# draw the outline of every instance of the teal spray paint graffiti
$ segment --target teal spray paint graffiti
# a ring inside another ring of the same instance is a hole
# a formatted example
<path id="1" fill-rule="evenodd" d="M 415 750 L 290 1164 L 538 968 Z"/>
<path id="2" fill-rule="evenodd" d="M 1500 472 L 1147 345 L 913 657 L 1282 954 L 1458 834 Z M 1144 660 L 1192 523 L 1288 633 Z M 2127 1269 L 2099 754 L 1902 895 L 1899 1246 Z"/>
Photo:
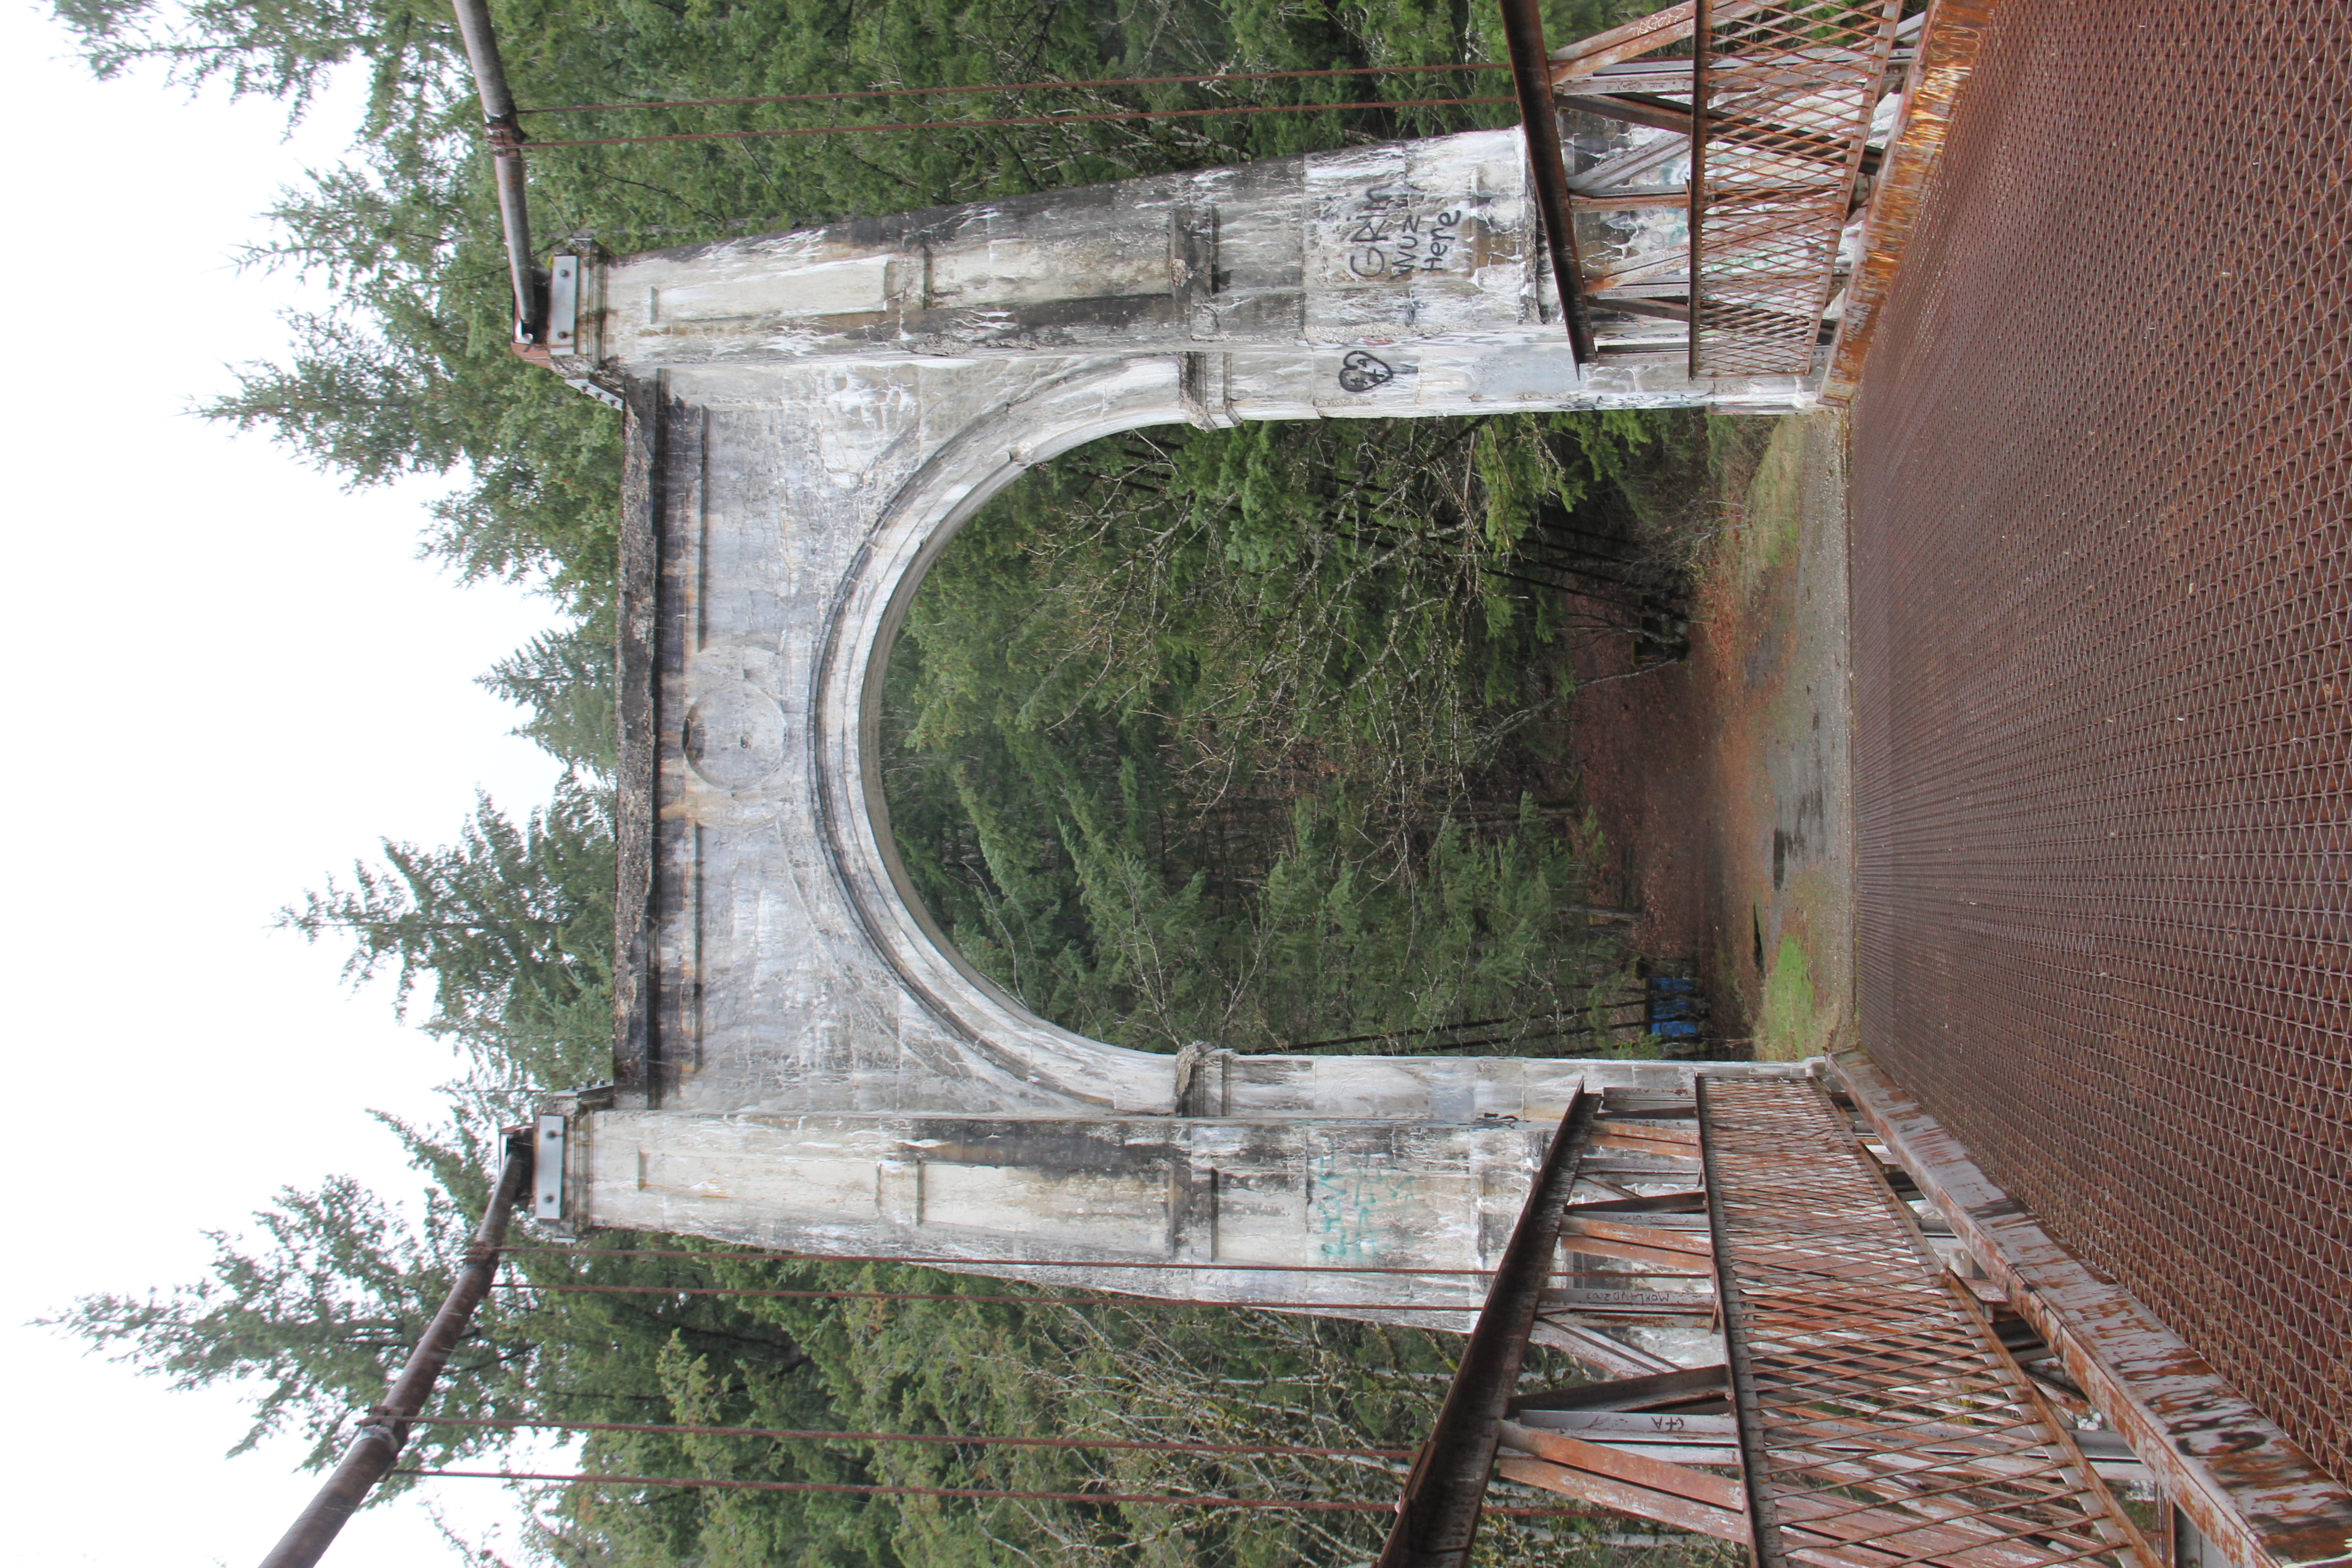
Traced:
<path id="1" fill-rule="evenodd" d="M 1371 1263 L 1379 1261 L 1381 1235 L 1402 1216 L 1396 1212 L 1409 1201 L 1410 1177 L 1383 1154 L 1366 1151 L 1326 1148 L 1309 1157 L 1308 1227 L 1317 1243 L 1317 1256 L 1325 1262 Z"/>

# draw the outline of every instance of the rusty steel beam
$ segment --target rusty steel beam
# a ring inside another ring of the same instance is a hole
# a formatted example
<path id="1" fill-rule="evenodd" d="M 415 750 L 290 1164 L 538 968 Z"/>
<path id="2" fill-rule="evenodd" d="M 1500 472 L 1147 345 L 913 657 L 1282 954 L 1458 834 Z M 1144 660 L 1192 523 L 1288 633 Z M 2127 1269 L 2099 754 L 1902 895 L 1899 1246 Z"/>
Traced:
<path id="1" fill-rule="evenodd" d="M 1556 100 L 1560 108 L 1575 110 L 1621 122 L 1686 136 L 1692 134 L 1696 119 L 1689 106 L 1646 93 L 1586 93 L 1559 95 Z"/>
<path id="2" fill-rule="evenodd" d="M 1679 0 L 1651 14 L 1565 46 L 1549 58 L 1549 76 L 1554 84 L 1564 84 L 1691 37 L 1695 22 L 1696 0 Z"/>
<path id="3" fill-rule="evenodd" d="M 1712 1294 L 1647 1289 L 1575 1287 L 1545 1291 L 1541 1304 L 1542 1314 L 1551 1318 L 1564 1314 L 1591 1327 L 1592 1321 L 1711 1321 L 1716 1309 Z"/>
<path id="4" fill-rule="evenodd" d="M 1591 1374 L 1607 1377 L 1646 1375 L 1674 1369 L 1675 1363 L 1642 1350 L 1624 1338 L 1574 1321 L 1574 1314 L 1540 1313 L 1530 1329 L 1529 1342 L 1572 1358 Z"/>
<path id="5" fill-rule="evenodd" d="M 1514 1396 L 1506 1404 L 1506 1414 L 1515 1417 L 1530 1411 L 1653 1411 L 1698 1405 L 1721 1405 L 1728 1397 L 1727 1370 L 1722 1363 Z"/>
<path id="6" fill-rule="evenodd" d="M 1571 190 L 1570 204 L 1571 211 L 1601 211 L 1680 207 L 1687 204 L 1687 192 L 1677 186 L 1637 191 L 1627 191 L 1618 195 L 1587 195 Z M 1596 299 L 1593 303 L 1597 309 L 1607 303 Z"/>
<path id="7" fill-rule="evenodd" d="M 2305 1568 L 2352 1562 L 2352 1495 L 2317 1468 L 2301 1450 L 2127 1291 L 2095 1276 L 1984 1174 L 1966 1148 L 1896 1082 L 1861 1051 L 1848 1047 L 1832 1054 L 1841 1080 L 1880 1139 L 1951 1226 L 1962 1243 L 2154 1476 L 2165 1492 L 2221 1554 L 2242 1568 Z"/>
<path id="8" fill-rule="evenodd" d="M 1501 1423 L 1512 1400 L 1545 1284 L 1553 1270 L 1562 1217 L 1600 1100 L 1599 1095 L 1580 1089 L 1572 1099 L 1538 1170 L 1443 1406 L 1397 1504 L 1397 1516 L 1374 1568 L 1461 1568 L 1468 1560 L 1500 1437 Z"/>
<path id="9" fill-rule="evenodd" d="M 1696 1132 L 1687 1129 L 1644 1126 L 1632 1122 L 1605 1121 L 1596 1124 L 1591 1138 L 1591 1148 L 1662 1154 L 1669 1158 L 1696 1158 L 1698 1142 Z"/>
<path id="10" fill-rule="evenodd" d="M 1706 1254 L 1679 1249 L 1670 1249 L 1589 1234 L 1580 1229 L 1565 1232 L 1562 1241 L 1579 1254 L 1647 1266 L 1662 1266 L 1668 1268 L 1698 1268 L 1709 1262 Z"/>
<path id="11" fill-rule="evenodd" d="M 1586 1201 L 1571 1205 L 1567 1212 L 1570 1217 L 1629 1213 L 1670 1213 L 1698 1215 L 1706 1213 L 1706 1196 L 1702 1189 Z"/>
<path id="12" fill-rule="evenodd" d="M 1711 1237 L 1704 1231 L 1670 1229 L 1663 1226 L 1571 1213 L 1562 1233 L 1577 1239 L 1570 1251 L 1588 1252 L 1584 1240 L 1596 1237 L 1633 1244 L 1638 1247 L 1678 1254 L 1681 1266 L 1692 1267 L 1694 1258 L 1701 1264 L 1712 1257 Z"/>
<path id="13" fill-rule="evenodd" d="M 1691 318 L 1688 306 L 1651 300 L 1604 297 L 1592 300 L 1594 309 L 1688 324 Z"/>
<path id="14" fill-rule="evenodd" d="M 1957 101 L 1974 69 L 2000 0 L 1931 0 L 1920 38 L 1906 71 L 1901 117 L 1875 171 L 1867 209 L 1863 258 L 1849 279 L 1822 389 L 1822 401 L 1840 407 L 1848 405 L 1859 387 L 1877 314 L 1891 293 L 1951 125 Z"/>
<path id="15" fill-rule="evenodd" d="M 1564 321 L 1575 358 L 1581 365 L 1594 359 L 1594 342 L 1582 295 L 1582 274 L 1570 208 L 1565 161 L 1553 100 L 1552 67 L 1547 56 L 1538 0 L 1501 0 L 1501 14 L 1521 116 L 1535 195 Z"/>
<path id="16" fill-rule="evenodd" d="M 1521 1451 L 1565 1467 L 1615 1479 L 1734 1512 L 1745 1510 L 1739 1481 L 1633 1450 L 1622 1450 L 1559 1431 L 1506 1422 L 1503 1429 L 1506 1442 Z"/>
<path id="17" fill-rule="evenodd" d="M 1556 87 L 1565 88 L 1610 66 L 1624 63 L 1664 47 L 1689 39 L 1696 29 L 1696 0 L 1679 0 L 1651 14 L 1561 47 L 1550 57 L 1550 78 Z M 1769 0 L 1716 0 L 1711 9 L 1717 20 L 1727 20 L 1758 10 Z M 1686 72 L 1687 62 L 1672 59 L 1656 63 L 1683 66 Z"/>
<path id="18" fill-rule="evenodd" d="M 533 1162 L 533 1143 L 530 1129 L 509 1129 L 500 1174 L 447 1297 L 383 1400 L 361 1420 L 341 1462 L 304 1510 L 262 1562 L 261 1568 L 311 1568 L 379 1480 L 391 1471 L 407 1440 L 409 1423 L 421 1414 L 439 1375 L 489 1289 L 500 1261 L 500 1246 L 518 1196 L 529 1187 Z"/>
<path id="19" fill-rule="evenodd" d="M 1504 1479 L 1560 1493 L 1613 1512 L 1739 1543 L 1748 1539 L 1745 1515 L 1740 1511 L 1580 1468 L 1537 1458 L 1509 1458 L 1500 1463 L 1497 1470 Z"/>

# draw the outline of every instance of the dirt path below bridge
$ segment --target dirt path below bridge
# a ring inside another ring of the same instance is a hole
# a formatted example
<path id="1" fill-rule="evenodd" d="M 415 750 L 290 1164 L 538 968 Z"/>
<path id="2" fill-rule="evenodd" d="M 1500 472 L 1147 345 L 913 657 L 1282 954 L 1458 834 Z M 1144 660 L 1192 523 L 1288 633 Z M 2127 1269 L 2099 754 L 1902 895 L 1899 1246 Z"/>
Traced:
<path id="1" fill-rule="evenodd" d="M 1759 1059 L 1797 1059 L 1853 1031 L 1845 423 L 1840 415 L 1820 413 L 1776 421 L 1759 456 L 1728 465 L 1721 500 L 1727 521 L 1697 588 L 1688 659 L 1612 679 L 1589 675 L 1573 710 L 1582 789 L 1620 860 L 1622 899 L 1642 911 L 1633 942 L 1654 970 L 1695 974 L 1707 994 L 1718 1038 L 1751 1041 Z"/>

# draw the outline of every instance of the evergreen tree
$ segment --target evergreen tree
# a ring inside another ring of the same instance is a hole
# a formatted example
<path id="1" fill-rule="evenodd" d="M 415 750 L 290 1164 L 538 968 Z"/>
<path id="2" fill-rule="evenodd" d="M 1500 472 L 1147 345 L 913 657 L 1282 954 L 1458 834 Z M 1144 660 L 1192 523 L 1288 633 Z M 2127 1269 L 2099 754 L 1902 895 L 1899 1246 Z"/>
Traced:
<path id="1" fill-rule="evenodd" d="M 478 684 L 530 715 L 515 733 L 531 741 L 574 771 L 606 784 L 617 767 L 618 724 L 615 683 L 614 628 L 609 613 L 539 635 L 479 679 Z"/>
<path id="2" fill-rule="evenodd" d="M 615 864 L 609 795 L 574 775 L 562 781 L 551 804 L 517 824 L 483 795 L 455 845 L 434 849 L 386 840 L 382 866 L 355 861 L 348 885 L 332 880 L 279 913 L 279 923 L 313 942 L 331 937 L 351 944 L 343 976 L 355 985 L 389 971 L 403 1006 L 421 985 L 431 986 L 431 1005 L 422 1027 L 457 1045 L 475 1071 L 468 1086 L 492 1123 L 511 1115 L 531 1092 L 600 1081 L 609 1076 Z"/>
<path id="3" fill-rule="evenodd" d="M 1595 988 L 1613 984 L 1625 955 L 1585 918 L 1601 846 L 1561 795 L 1562 723 L 1575 653 L 1594 634 L 1623 637 L 1625 618 L 1547 587 L 1546 519 L 1613 529 L 1621 488 L 1673 420 L 1561 416 L 1149 432 L 1081 449 L 1026 477 L 971 522 L 917 591 L 886 687 L 885 789 L 899 853 L 940 923 L 971 959 L 1046 1016 L 1098 1038 L 1171 1051 L 1193 1039 L 1243 1050 L 1375 1036 L 1404 1048 L 1474 1019 L 1509 1048 L 1550 1050 L 1581 1029 Z"/>

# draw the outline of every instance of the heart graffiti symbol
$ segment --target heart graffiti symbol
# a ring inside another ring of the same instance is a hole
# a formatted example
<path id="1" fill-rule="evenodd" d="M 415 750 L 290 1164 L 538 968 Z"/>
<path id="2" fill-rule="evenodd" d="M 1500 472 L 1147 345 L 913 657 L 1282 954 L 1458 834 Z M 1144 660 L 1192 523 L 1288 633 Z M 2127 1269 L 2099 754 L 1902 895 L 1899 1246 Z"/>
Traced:
<path id="1" fill-rule="evenodd" d="M 1355 394 L 1366 393 L 1393 379 L 1396 372 L 1387 363 L 1364 351 L 1357 350 L 1345 354 L 1338 378 L 1343 390 Z"/>

